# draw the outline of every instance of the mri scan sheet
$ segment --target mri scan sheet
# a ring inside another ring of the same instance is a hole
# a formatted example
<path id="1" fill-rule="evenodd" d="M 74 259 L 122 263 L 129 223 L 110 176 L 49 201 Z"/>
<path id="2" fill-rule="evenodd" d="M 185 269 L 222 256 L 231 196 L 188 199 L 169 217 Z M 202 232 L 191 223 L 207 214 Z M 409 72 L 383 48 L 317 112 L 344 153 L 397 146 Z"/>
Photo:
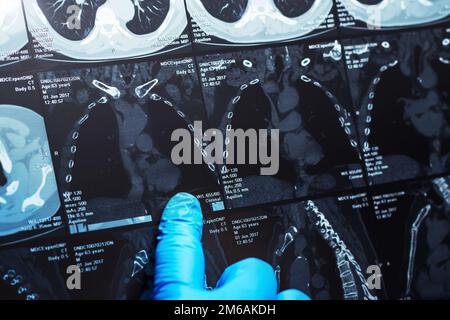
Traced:
<path id="1" fill-rule="evenodd" d="M 415 27 L 420 27 L 450 21 L 450 2 L 446 0 L 344 0 L 336 0 L 339 25 L 347 35 L 357 32 L 368 31 L 404 29 Z"/>
<path id="2" fill-rule="evenodd" d="M 383 297 L 383 290 L 372 291 L 365 282 L 367 266 L 377 264 L 376 257 L 368 239 L 359 213 L 368 206 L 367 194 L 362 193 L 301 202 L 295 204 L 262 208 L 235 212 L 227 217 L 217 216 L 205 220 L 204 239 L 207 285 L 213 287 L 226 267 L 244 258 L 257 257 L 271 264 L 275 270 L 280 291 L 291 288 L 299 289 L 315 299 L 323 300 L 334 299 L 364 299 L 375 300 Z"/>
<path id="3" fill-rule="evenodd" d="M 191 20 L 193 40 L 197 48 L 201 50 L 219 46 L 226 47 L 244 46 L 248 45 L 301 39 L 314 36 L 320 36 L 335 31 L 335 20 L 332 0 L 309 0 L 305 1 L 281 0 L 221 0 L 217 1 L 199 0 L 187 0 L 186 4 Z"/>
<path id="4" fill-rule="evenodd" d="M 72 61 L 98 61 L 147 56 L 189 48 L 190 44 L 188 32 L 188 23 L 184 3 L 179 0 L 141 0 L 137 1 L 127 0 L 120 1 L 114 0 L 63 0 L 59 1 L 51 0 L 30 0 L 24 2 L 28 27 L 32 36 L 34 53 L 35 57 L 41 59 Z"/>
<path id="5" fill-rule="evenodd" d="M 193 121 L 203 119 L 200 85 L 193 66 L 193 57 L 178 60 L 114 65 L 92 68 L 40 73 L 40 79 L 45 107 L 45 113 L 58 181 L 71 233 L 76 233 L 157 221 L 160 212 L 168 197 L 180 191 L 195 193 L 204 203 L 206 212 L 223 209 L 217 173 L 206 165 L 174 165 L 171 160 L 171 150 L 177 142 L 170 141 L 174 129 L 185 129 L 190 133 L 193 129 Z"/>
<path id="6" fill-rule="evenodd" d="M 392 299 L 450 299 L 449 283 L 450 275 L 449 261 L 450 207 L 449 189 L 450 177 L 442 177 L 428 181 L 400 186 L 385 187 L 372 190 L 370 198 L 372 209 L 362 216 L 379 258 L 388 295 Z M 379 237 L 380 234 L 389 235 L 389 237 Z"/>
<path id="7" fill-rule="evenodd" d="M 433 29 L 419 32 L 408 32 L 395 35 L 362 38 L 344 41 L 349 79 L 355 108 L 357 109 L 357 122 L 359 130 L 360 142 L 364 155 L 370 183 L 384 183 L 446 173 L 450 170 L 449 153 L 449 113 L 450 50 L 449 29 Z"/>
<path id="8" fill-rule="evenodd" d="M 36 91 L 36 81 L 33 75 L 28 76 L 0 78 L 0 236 L 0 244 L 20 241 L 61 231 L 63 227 L 63 221 L 59 214 L 60 202 L 56 180 L 42 111 L 38 103 L 39 97 Z"/>
<path id="9" fill-rule="evenodd" d="M 263 165 L 234 165 L 226 164 L 230 144 L 224 147 L 224 166 L 220 169 L 228 207 L 239 207 L 324 193 L 364 186 L 362 159 L 358 146 L 357 131 L 352 119 L 352 111 L 348 89 L 345 84 L 345 70 L 341 45 L 335 41 L 312 45 L 290 46 L 244 51 L 236 53 L 207 55 L 199 58 L 199 66 L 208 118 L 212 127 L 221 129 L 225 136 L 230 129 L 279 129 L 280 160 L 278 173 L 273 176 L 262 176 L 259 171 Z"/>
<path id="10" fill-rule="evenodd" d="M 25 19 L 23 13 L 21 0 L 9 0 L 0 2 L 0 66 L 22 61 L 30 58 L 28 47 L 28 37 Z"/>

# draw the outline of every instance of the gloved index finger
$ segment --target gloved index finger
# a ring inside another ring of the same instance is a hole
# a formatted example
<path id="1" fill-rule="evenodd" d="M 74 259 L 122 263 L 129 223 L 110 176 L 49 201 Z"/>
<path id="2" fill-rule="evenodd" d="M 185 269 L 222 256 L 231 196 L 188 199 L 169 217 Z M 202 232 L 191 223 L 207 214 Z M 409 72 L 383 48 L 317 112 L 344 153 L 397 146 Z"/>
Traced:
<path id="1" fill-rule="evenodd" d="M 201 242 L 203 223 L 203 217 L 199 201 L 192 195 L 185 193 L 179 193 L 170 200 L 165 209 L 162 215 L 159 227 L 158 243 L 156 249 L 155 282 L 155 298 L 166 298 L 173 294 L 170 288 L 184 286 L 193 289 L 203 289 L 204 283 L 205 264 L 203 250 Z"/>

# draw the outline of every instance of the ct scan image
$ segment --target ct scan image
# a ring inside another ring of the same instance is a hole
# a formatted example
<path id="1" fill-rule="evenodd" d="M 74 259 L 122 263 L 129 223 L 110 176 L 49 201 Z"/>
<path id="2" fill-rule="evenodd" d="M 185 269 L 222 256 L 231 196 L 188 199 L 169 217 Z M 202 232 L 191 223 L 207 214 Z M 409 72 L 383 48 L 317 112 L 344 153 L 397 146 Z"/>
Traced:
<path id="1" fill-rule="evenodd" d="M 368 287 L 366 280 L 367 267 L 378 263 L 359 213 L 368 206 L 368 194 L 361 193 L 306 201 L 294 204 L 264 207 L 256 209 L 247 210 L 225 217 L 217 217 L 206 220 L 204 231 L 204 243 L 206 264 L 206 282 L 214 285 L 226 267 L 240 260 L 250 257 L 256 257 L 265 261 L 272 265 L 275 271 L 280 290 L 297 289 L 309 295 L 312 299 L 323 300 L 337 299 L 342 300 L 377 300 L 384 296 L 383 290 L 373 290 Z"/>
<path id="2" fill-rule="evenodd" d="M 30 58 L 28 46 L 29 41 L 27 31 L 25 19 L 22 9 L 22 0 L 11 0 L 9 1 L 3 1 L 0 5 L 0 67 L 13 64 Z"/>
<path id="3" fill-rule="evenodd" d="M 209 55 L 198 58 L 207 114 L 211 128 L 220 128 L 224 136 L 231 129 L 279 129 L 279 170 L 274 176 L 260 176 L 261 164 L 231 165 L 226 163 L 231 147 L 225 143 L 224 164 L 221 170 L 227 203 L 232 207 L 239 207 L 324 193 L 361 187 L 365 185 L 357 131 L 352 115 L 352 106 L 346 85 L 344 58 L 341 44 L 337 41 L 308 45 L 276 47 L 264 49 L 242 51 L 235 53 Z"/>
<path id="4" fill-rule="evenodd" d="M 186 0 L 187 9 L 191 20 L 193 39 L 196 50 L 214 50 L 218 47 L 225 48 L 239 46 L 246 46 L 254 44 L 270 43 L 290 41 L 312 37 L 318 37 L 335 32 L 336 28 L 334 12 L 334 4 L 332 0 L 310 0 L 304 1 L 286 0 L 221 0 L 217 1 L 201 0 Z"/>
<path id="5" fill-rule="evenodd" d="M 31 75 L 13 78 L 1 78 L 0 88 L 1 92 L 0 99 L 0 223 L 0 246 L 7 244 L 61 232 L 63 228 L 63 223 L 60 213 L 61 204 L 47 136 L 46 127 L 41 107 L 38 103 L 37 87 L 36 79 Z"/>
<path id="6" fill-rule="evenodd" d="M 370 200 L 372 209 L 363 216 L 364 221 L 379 259 L 388 296 L 391 299 L 449 299 L 449 199 L 449 176 L 409 184 L 374 189 L 371 193 Z M 389 234 L 389 237 L 378 237 L 379 234 Z"/>
<path id="7" fill-rule="evenodd" d="M 205 270 L 202 290 L 215 290 L 226 268 L 244 259 L 256 258 L 267 262 L 273 270 L 279 292 L 296 288 L 315 300 L 450 300 L 450 85 L 450 2 L 446 0 L 0 0 L 0 300 L 137 300 L 154 298 L 159 226 L 166 205 L 177 193 L 190 193 L 199 200 L 203 216 L 202 242 Z M 190 245 L 176 242 L 177 249 Z"/>
<path id="8" fill-rule="evenodd" d="M 396 35 L 382 36 L 348 40 L 344 43 L 351 91 L 355 108 L 360 140 L 370 183 L 377 184 L 447 173 L 449 169 L 449 117 L 449 69 L 450 59 L 449 29 L 432 29 L 419 32 L 407 32 Z"/>
<path id="9" fill-rule="evenodd" d="M 167 200 L 178 192 L 185 191 L 198 195 L 205 205 L 204 209 L 213 211 L 223 209 L 217 171 L 206 165 L 174 165 L 171 160 L 172 148 L 178 143 L 170 138 L 175 129 L 184 129 L 189 133 L 193 131 L 193 120 L 202 120 L 203 114 L 199 81 L 194 70 L 193 57 L 175 60 L 123 64 L 81 69 L 46 72 L 40 74 L 40 83 L 42 87 L 49 138 L 51 142 L 58 182 L 72 234 L 143 223 L 157 222 Z"/>
<path id="10" fill-rule="evenodd" d="M 187 29 L 188 23 L 184 3 L 180 0 L 141 0 L 137 1 L 91 0 L 84 1 L 72 0 L 57 1 L 53 0 L 26 0 L 24 4 L 28 27 L 33 40 L 33 48 L 35 57 L 40 59 L 56 61 L 100 61 L 147 56 L 174 51 L 189 49 L 190 43 Z"/>
<path id="11" fill-rule="evenodd" d="M 382 30 L 397 30 L 430 25 L 448 22 L 450 17 L 450 3 L 445 0 L 437 0 L 433 1 L 423 0 L 336 0 L 337 14 L 340 26 L 345 34 L 356 34 L 369 31 L 374 32 Z"/>

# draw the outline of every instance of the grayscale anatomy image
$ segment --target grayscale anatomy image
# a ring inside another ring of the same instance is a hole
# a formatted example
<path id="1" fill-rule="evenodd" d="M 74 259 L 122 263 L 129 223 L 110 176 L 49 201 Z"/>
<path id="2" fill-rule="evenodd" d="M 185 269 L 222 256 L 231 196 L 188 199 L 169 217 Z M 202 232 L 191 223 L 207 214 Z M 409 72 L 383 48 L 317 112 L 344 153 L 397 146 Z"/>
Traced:
<path id="1" fill-rule="evenodd" d="M 69 218 L 71 232 L 75 233 L 154 221 L 158 221 L 158 214 L 170 196 L 180 191 L 202 194 L 206 192 L 213 197 L 218 186 L 218 174 L 206 165 L 174 165 L 171 160 L 171 152 L 177 141 L 171 141 L 172 132 L 180 128 L 193 131 L 193 121 L 203 119 L 200 85 L 193 67 L 193 58 L 157 62 L 135 63 L 66 71 L 41 73 L 40 78 L 46 105 L 46 118 L 61 194 L 64 198 L 65 210 Z"/>
<path id="2" fill-rule="evenodd" d="M 450 299 L 450 255 L 449 251 L 450 241 L 450 218 L 449 177 L 443 177 L 419 183 L 412 183 L 408 185 L 379 188 L 371 192 L 372 211 L 363 215 L 366 226 L 375 248 L 382 267 L 382 272 L 388 296 L 392 299 Z M 379 237 L 380 234 L 389 235 L 389 237 Z"/>
<path id="3" fill-rule="evenodd" d="M 450 33 L 441 29 L 430 30 L 387 36 L 349 40 L 345 42 L 345 47 L 350 85 L 357 116 L 360 140 L 369 177 L 371 183 L 383 183 L 445 173 L 450 170 L 449 153 L 450 142 L 449 111 L 450 52 Z"/>
<path id="4" fill-rule="evenodd" d="M 446 20 L 450 17 L 450 3 L 446 0 L 345 0 L 337 0 L 338 14 L 341 27 L 348 30 L 367 30 L 396 29 L 408 27 L 428 25 Z"/>
<path id="5" fill-rule="evenodd" d="M 36 243 L 32 243 L 25 247 L 18 247 L 3 249 L 0 253 L 0 298 L 15 300 L 36 300 L 99 299 L 138 299 L 152 287 L 153 271 L 153 252 L 155 235 L 151 227 L 146 227 L 133 230 L 110 232 L 106 234 L 97 233 L 88 237 L 80 237 L 69 241 Z M 77 266 L 80 273 L 80 290 L 69 290 L 67 285 L 69 276 L 75 274 L 67 271 L 69 266 Z"/>
<path id="6" fill-rule="evenodd" d="M 34 105 L 38 96 L 34 90 L 34 80 L 32 76 L 28 76 L 12 81 L 5 81 L 0 86 L 1 93 L 0 102 L 0 243 L 22 240 L 62 228 L 61 217 L 57 215 L 60 205 L 58 190 L 43 117 Z"/>
<path id="7" fill-rule="evenodd" d="M 220 0 L 216 1 L 202 0 L 187 0 L 186 5 L 190 15 L 193 29 L 194 41 L 199 44 L 219 45 L 217 44 L 228 45 L 239 44 L 243 45 L 281 41 L 292 40 L 329 32 L 335 28 L 334 14 L 332 14 L 333 4 L 332 0 L 239 0 Z"/>
<path id="8" fill-rule="evenodd" d="M 147 227 L 143 227 L 133 230 L 124 230 L 112 232 L 98 233 L 91 235 L 86 235 L 73 241 L 71 247 L 71 263 L 75 264 L 81 269 L 82 291 L 74 290 L 71 294 L 71 299 L 96 299 L 135 300 L 140 299 L 143 294 L 149 294 L 153 285 L 154 251 L 156 235 L 153 228 Z"/>
<path id="9" fill-rule="evenodd" d="M 224 135 L 231 129 L 278 129 L 280 152 L 279 169 L 275 176 L 260 176 L 261 164 L 226 164 L 221 170 L 227 201 L 231 207 L 239 207 L 273 201 L 288 199 L 364 186 L 363 172 L 357 137 L 357 131 L 353 122 L 350 99 L 345 82 L 345 71 L 341 46 L 337 41 L 315 45 L 293 46 L 263 49 L 226 54 L 210 55 L 198 58 L 208 118 L 212 127 L 221 129 Z M 224 146 L 224 162 L 228 161 L 227 154 L 229 144 Z"/>
<path id="10" fill-rule="evenodd" d="M 24 3 L 28 25 L 35 42 L 34 49 L 36 57 L 46 59 L 64 59 L 71 58 L 77 60 L 102 60 L 145 56 L 164 51 L 169 51 L 190 46 L 187 31 L 187 19 L 183 1 L 177 0 L 126 0 L 122 1 L 104 0 L 31 0 Z"/>
<path id="11" fill-rule="evenodd" d="M 257 257 L 272 265 L 276 274 L 280 290 L 294 288 L 303 291 L 314 299 L 325 300 L 331 299 L 362 300 L 375 300 L 383 297 L 382 285 L 377 291 L 367 285 L 367 267 L 377 263 L 374 253 L 359 215 L 360 208 L 368 206 L 366 194 L 328 198 L 280 206 L 249 210 L 224 217 L 211 218 L 212 223 L 206 223 L 203 232 L 206 264 L 206 283 L 213 288 L 220 275 L 227 266 L 244 258 Z"/>
<path id="12" fill-rule="evenodd" d="M 0 66 L 20 61 L 29 58 L 28 47 L 27 49 L 28 38 L 25 20 L 22 9 L 22 4 L 21 0 L 10 0 L 0 2 Z"/>
<path id="13" fill-rule="evenodd" d="M 29 244 L 22 247 L 9 247 L 0 251 L 0 298 L 8 300 L 28 300 L 51 299 L 69 299 L 69 292 L 66 286 L 66 279 L 68 275 L 66 273 L 67 266 L 70 265 L 70 255 L 68 246 L 65 241 L 57 242 Z"/>

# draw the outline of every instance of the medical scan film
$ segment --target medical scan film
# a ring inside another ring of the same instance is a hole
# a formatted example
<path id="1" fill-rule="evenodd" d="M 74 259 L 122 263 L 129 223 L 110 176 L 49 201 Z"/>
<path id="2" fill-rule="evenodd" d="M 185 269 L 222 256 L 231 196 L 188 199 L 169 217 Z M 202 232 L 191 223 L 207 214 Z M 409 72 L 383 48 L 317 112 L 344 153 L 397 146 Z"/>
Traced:
<path id="1" fill-rule="evenodd" d="M 450 1 L 444 0 L 0 0 L 0 299 L 22 300 L 73 299 L 152 299 L 155 285 L 156 244 L 162 213 L 169 200 L 180 191 L 192 194 L 199 200 L 203 214 L 204 290 L 214 290 L 228 266 L 252 256 L 268 263 L 275 273 L 278 290 L 297 289 L 315 300 L 399 300 L 450 299 Z M 67 278 L 75 270 L 80 272 L 82 291 L 68 285 Z"/>

